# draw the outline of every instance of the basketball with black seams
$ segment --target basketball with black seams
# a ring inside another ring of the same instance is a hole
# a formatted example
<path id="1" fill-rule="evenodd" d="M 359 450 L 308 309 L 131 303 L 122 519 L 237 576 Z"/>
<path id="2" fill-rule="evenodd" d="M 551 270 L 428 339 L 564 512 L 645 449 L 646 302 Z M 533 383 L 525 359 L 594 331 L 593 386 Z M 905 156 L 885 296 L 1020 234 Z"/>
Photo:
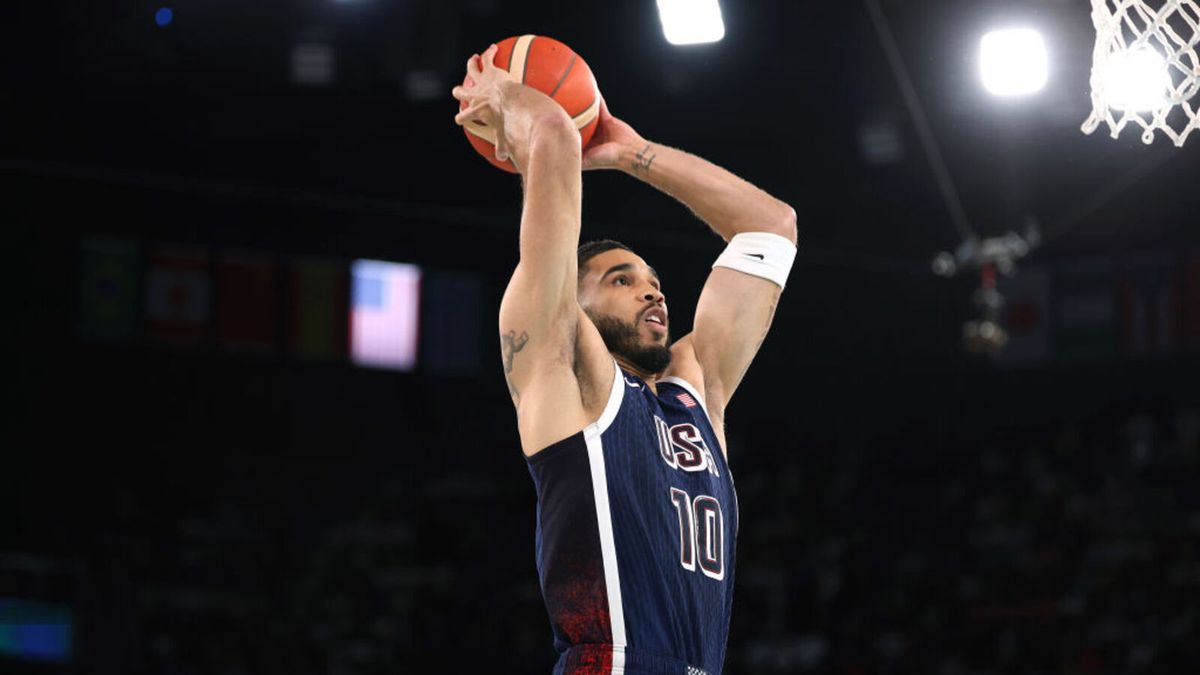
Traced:
<path id="1" fill-rule="evenodd" d="M 562 42 L 549 37 L 537 35 L 523 35 L 506 38 L 498 43 L 493 65 L 508 70 L 520 82 L 545 93 L 561 105 L 574 122 L 581 135 L 582 145 L 587 146 L 597 127 L 601 103 L 597 83 L 590 68 L 583 58 Z M 472 122 L 462 125 L 467 138 L 476 151 L 495 166 L 513 173 L 517 171 L 511 160 L 499 161 L 495 155 L 495 130 Z M 461 102 L 459 110 L 467 108 L 467 102 Z M 463 86 L 472 84 L 468 75 Z"/>

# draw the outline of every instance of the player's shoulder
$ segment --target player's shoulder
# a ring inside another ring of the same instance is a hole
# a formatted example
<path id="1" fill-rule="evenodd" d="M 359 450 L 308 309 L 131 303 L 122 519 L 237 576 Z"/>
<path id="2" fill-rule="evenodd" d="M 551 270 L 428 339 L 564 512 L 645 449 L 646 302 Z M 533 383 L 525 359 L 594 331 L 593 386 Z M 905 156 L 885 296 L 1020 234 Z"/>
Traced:
<path id="1" fill-rule="evenodd" d="M 660 382 L 681 384 L 686 388 L 691 388 L 703 396 L 705 392 L 705 380 L 703 371 L 696 355 L 692 340 L 692 334 L 691 333 L 678 340 L 671 347 L 671 361 L 670 365 L 659 378 Z"/>
<path id="2" fill-rule="evenodd" d="M 724 454 L 725 450 L 724 423 L 724 409 L 714 404 L 719 398 L 712 395 L 707 389 L 707 382 L 701 365 L 696 355 L 690 333 L 673 344 L 671 348 L 672 357 L 671 366 L 659 377 L 658 382 L 666 384 L 673 384 L 684 389 L 695 398 L 704 411 Z"/>

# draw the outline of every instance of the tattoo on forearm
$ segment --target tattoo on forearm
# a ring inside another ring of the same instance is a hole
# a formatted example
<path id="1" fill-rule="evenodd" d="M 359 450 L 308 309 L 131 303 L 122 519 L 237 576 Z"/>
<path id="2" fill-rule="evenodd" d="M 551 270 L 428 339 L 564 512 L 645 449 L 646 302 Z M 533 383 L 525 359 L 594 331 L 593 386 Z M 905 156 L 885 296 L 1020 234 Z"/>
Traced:
<path id="1" fill-rule="evenodd" d="M 514 401 L 520 397 L 518 391 L 511 381 L 510 376 L 514 365 L 515 355 L 525 347 L 529 340 L 528 332 L 522 331 L 519 337 L 514 329 L 501 336 L 505 378 Z"/>
<path id="2" fill-rule="evenodd" d="M 635 154 L 635 158 L 633 162 L 632 168 L 635 173 L 639 171 L 644 171 L 648 172 L 657 154 L 652 151 L 652 145 L 647 143 L 645 147 Z"/>

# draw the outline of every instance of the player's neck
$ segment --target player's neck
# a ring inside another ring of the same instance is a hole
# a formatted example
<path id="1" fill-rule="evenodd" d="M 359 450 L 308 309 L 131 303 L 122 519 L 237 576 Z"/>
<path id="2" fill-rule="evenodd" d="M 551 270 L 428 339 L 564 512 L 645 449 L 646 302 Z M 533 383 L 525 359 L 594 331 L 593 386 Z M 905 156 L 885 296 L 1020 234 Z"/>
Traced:
<path id="1" fill-rule="evenodd" d="M 656 380 L 662 373 L 651 373 L 640 369 L 624 358 L 617 355 L 612 355 L 622 370 L 643 380 L 652 391 L 657 395 L 656 384 Z"/>

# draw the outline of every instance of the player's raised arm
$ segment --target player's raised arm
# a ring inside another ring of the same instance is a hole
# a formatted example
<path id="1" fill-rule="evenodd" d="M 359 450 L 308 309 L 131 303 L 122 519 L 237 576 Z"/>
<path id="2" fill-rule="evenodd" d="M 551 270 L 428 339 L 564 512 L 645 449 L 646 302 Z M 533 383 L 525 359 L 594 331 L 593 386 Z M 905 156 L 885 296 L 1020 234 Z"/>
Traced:
<path id="1" fill-rule="evenodd" d="M 602 106 L 599 129 L 584 158 L 585 169 L 619 169 L 680 200 L 730 245 L 718 260 L 700 296 L 692 334 L 681 339 L 673 349 L 684 363 L 693 351 L 702 372 L 707 410 L 719 422 L 728 403 L 763 341 L 773 319 L 775 308 L 794 257 L 797 233 L 795 212 L 790 206 L 726 170 L 689 153 L 647 141 Z"/>
<path id="2" fill-rule="evenodd" d="M 543 385 L 548 380 L 571 378 L 571 362 L 578 318 L 576 249 L 581 225 L 581 150 L 579 133 L 563 108 L 541 92 L 516 82 L 508 72 L 493 65 L 494 45 L 480 57 L 473 57 L 468 63 L 469 84 L 454 89 L 454 96 L 468 105 L 456 118 L 456 123 L 489 126 L 496 134 L 497 159 L 511 159 L 523 178 L 524 202 L 520 228 L 520 260 L 507 289 L 500 310 L 501 345 L 506 377 L 518 412 L 527 387 Z M 539 411 L 550 416 L 553 411 Z"/>

